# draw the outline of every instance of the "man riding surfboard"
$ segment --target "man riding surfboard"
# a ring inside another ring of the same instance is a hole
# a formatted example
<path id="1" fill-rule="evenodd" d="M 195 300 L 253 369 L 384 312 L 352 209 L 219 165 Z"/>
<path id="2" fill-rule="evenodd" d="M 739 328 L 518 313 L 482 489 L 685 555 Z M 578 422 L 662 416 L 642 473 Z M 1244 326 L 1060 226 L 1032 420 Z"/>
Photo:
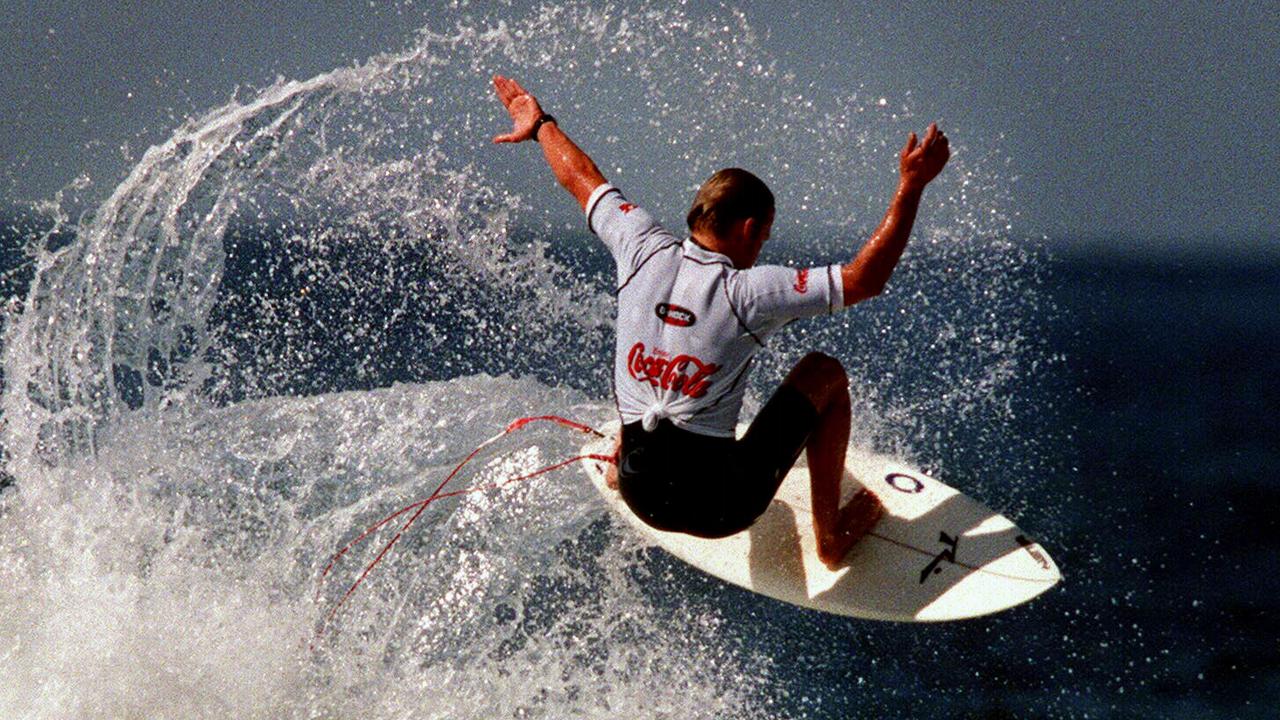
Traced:
<path id="1" fill-rule="evenodd" d="M 512 79 L 494 76 L 495 92 L 513 119 L 513 131 L 493 138 L 497 143 L 539 142 L 557 181 L 580 203 L 590 229 L 606 244 L 617 264 L 618 317 L 613 388 L 622 424 L 617 453 L 617 488 L 632 511 L 653 528 L 710 538 L 723 537 L 745 530 L 764 512 L 802 449 L 807 453 L 819 558 L 833 570 L 884 512 L 873 495 L 861 490 L 841 508 L 841 484 L 852 416 L 847 377 L 840 361 L 816 351 L 798 361 L 740 440 L 734 437 L 752 356 L 774 332 L 793 319 L 834 312 L 881 293 L 907 244 L 924 187 L 937 176 L 949 158 L 948 138 L 932 123 L 921 141 L 911 132 L 901 153 L 899 185 L 881 224 L 849 263 L 798 269 L 755 264 L 774 221 L 774 198 L 765 183 L 745 170 L 730 168 L 717 172 L 699 189 L 687 217 L 690 236 L 683 240 L 663 229 L 646 211 L 627 201 L 529 93 Z"/>

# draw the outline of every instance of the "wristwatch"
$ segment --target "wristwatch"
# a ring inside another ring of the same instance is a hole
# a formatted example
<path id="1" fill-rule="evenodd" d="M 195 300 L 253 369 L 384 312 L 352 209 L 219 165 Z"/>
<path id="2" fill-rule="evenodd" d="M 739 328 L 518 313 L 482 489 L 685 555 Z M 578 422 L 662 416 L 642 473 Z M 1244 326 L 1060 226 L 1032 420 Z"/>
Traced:
<path id="1" fill-rule="evenodd" d="M 557 123 L 555 117 L 544 112 L 535 122 L 532 129 L 532 139 L 536 142 L 538 142 L 538 133 L 541 127 L 546 123 Z"/>

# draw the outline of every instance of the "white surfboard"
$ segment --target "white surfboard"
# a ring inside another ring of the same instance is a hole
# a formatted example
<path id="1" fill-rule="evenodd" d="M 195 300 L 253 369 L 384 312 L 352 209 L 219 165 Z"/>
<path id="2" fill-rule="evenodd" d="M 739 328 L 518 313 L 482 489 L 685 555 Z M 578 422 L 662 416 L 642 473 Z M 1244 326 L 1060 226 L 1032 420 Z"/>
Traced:
<path id="1" fill-rule="evenodd" d="M 612 508 L 647 538 L 690 565 L 726 581 L 779 600 L 832 613 L 870 619 L 924 622 L 970 618 L 1003 610 L 1032 599 L 1056 584 L 1062 577 L 1048 553 L 1008 519 L 945 484 L 887 457 L 850 450 L 846 460 L 846 488 L 855 481 L 879 497 L 887 512 L 867 536 L 852 549 L 843 566 L 832 572 L 818 558 L 813 530 L 808 471 L 803 455 L 784 481 L 769 509 L 751 528 L 730 537 L 712 540 L 652 529 L 636 517 L 605 481 L 606 463 L 593 460 L 584 461 L 590 479 Z M 613 437 L 588 444 L 585 453 L 607 454 L 613 449 Z"/>

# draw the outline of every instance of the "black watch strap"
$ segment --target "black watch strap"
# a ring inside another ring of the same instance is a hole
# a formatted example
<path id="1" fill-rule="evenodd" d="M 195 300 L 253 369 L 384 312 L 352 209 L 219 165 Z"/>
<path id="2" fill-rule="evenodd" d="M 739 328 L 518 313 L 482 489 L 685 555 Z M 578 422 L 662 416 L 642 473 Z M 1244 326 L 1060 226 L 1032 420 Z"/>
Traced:
<path id="1" fill-rule="evenodd" d="M 536 142 L 538 142 L 538 134 L 541 127 L 547 123 L 557 123 L 555 117 L 544 112 L 535 122 L 532 129 L 532 139 Z"/>

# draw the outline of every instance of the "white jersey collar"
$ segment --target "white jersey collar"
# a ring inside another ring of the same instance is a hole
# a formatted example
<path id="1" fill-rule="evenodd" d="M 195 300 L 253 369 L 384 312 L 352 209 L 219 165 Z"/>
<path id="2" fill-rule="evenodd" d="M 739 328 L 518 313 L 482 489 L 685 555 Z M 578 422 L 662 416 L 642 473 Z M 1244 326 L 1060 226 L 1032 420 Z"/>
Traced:
<path id="1" fill-rule="evenodd" d="M 733 269 L 733 262 L 727 255 L 709 250 L 697 243 L 691 236 L 684 241 L 682 247 L 685 255 L 704 262 L 722 262 Z"/>

